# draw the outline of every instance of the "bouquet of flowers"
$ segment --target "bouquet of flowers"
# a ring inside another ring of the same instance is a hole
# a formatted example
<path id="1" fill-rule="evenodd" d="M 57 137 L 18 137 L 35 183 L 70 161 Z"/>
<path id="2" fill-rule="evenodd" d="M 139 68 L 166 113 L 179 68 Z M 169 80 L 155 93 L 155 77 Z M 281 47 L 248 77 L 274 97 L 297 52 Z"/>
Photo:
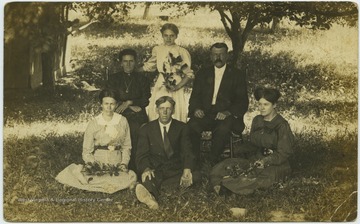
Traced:
<path id="1" fill-rule="evenodd" d="M 177 83 L 177 81 L 174 76 L 176 74 L 180 75 L 180 77 L 184 77 L 182 76 L 190 71 L 191 71 L 188 65 L 184 62 L 183 61 L 182 57 L 179 55 L 176 57 L 170 52 L 167 57 L 167 59 L 163 64 L 163 72 L 161 72 L 164 78 L 164 82 L 163 85 L 168 89 L 173 89 L 173 88 Z"/>
<path id="2" fill-rule="evenodd" d="M 94 163 L 89 162 L 84 165 L 82 172 L 86 174 L 86 175 L 95 176 L 102 176 L 106 174 L 108 174 L 111 176 L 119 176 L 120 168 L 120 164 L 113 165 L 111 164 L 101 164 L 97 162 L 92 162 Z"/>
<path id="3" fill-rule="evenodd" d="M 244 176 L 246 177 L 251 174 L 253 170 L 257 168 L 255 164 L 250 163 L 250 165 L 247 169 L 242 167 L 241 168 L 239 164 L 229 165 L 231 166 L 226 166 L 225 169 L 227 172 L 229 174 L 223 177 L 224 179 L 232 177 L 233 178 L 235 178 L 240 176 Z"/>

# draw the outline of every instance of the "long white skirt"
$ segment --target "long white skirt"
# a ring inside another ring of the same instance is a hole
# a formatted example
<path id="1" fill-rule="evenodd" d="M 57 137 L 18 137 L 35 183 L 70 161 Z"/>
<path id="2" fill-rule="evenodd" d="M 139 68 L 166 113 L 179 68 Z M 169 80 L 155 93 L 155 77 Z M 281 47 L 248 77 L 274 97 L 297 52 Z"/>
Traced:
<path id="1" fill-rule="evenodd" d="M 119 176 L 111 176 L 107 174 L 101 176 L 91 175 L 87 175 L 82 172 L 83 166 L 82 164 L 71 164 L 58 174 L 55 179 L 60 183 L 80 189 L 89 191 L 109 193 L 110 194 L 114 193 L 120 190 L 128 188 L 135 185 L 137 178 L 135 173 L 131 170 L 127 173 L 123 172 L 119 172 Z"/>
<path id="2" fill-rule="evenodd" d="M 89 191 L 102 192 L 111 194 L 120 190 L 128 188 L 135 185 L 137 178 L 136 174 L 131 170 L 127 173 L 123 172 L 119 172 L 119 176 L 110 176 L 110 174 L 106 174 L 101 176 L 92 175 L 88 175 L 82 172 L 83 166 L 82 164 L 71 164 L 63 170 L 57 175 L 55 179 L 59 182 L 66 185 L 85 190 Z M 99 149 L 95 151 L 94 155 L 95 161 L 105 164 L 110 164 L 114 165 L 118 164 L 121 160 L 121 150 L 116 150 L 112 151 Z"/>
<path id="3" fill-rule="evenodd" d="M 148 105 L 147 110 L 148 116 L 150 121 L 158 119 L 158 115 L 156 111 L 156 107 L 155 103 L 157 99 L 158 99 L 162 96 L 169 96 L 173 98 L 175 102 L 175 109 L 174 113 L 172 117 L 177 120 L 179 120 L 186 123 L 187 121 L 188 112 L 189 98 L 189 93 L 185 93 L 184 88 L 182 88 L 174 92 L 172 92 L 166 89 L 167 88 L 163 85 L 164 81 L 164 78 L 162 74 L 159 74 L 159 75 L 152 90 L 152 95 L 150 99 L 149 100 L 149 107 Z M 181 79 L 176 79 L 178 80 L 182 79 L 179 77 Z"/>

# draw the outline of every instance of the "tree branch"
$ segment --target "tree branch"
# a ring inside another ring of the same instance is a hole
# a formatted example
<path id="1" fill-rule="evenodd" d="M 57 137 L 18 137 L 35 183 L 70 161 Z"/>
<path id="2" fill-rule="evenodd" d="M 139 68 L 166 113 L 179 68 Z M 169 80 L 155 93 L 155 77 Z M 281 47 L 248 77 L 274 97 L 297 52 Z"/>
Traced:
<path id="1" fill-rule="evenodd" d="M 226 18 L 230 24 L 231 25 L 232 25 L 232 21 L 230 19 L 225 13 L 222 9 L 216 9 L 219 13 L 221 17 L 221 22 L 222 22 L 225 29 L 228 35 L 231 37 L 232 32 L 229 26 L 225 20 Z"/>

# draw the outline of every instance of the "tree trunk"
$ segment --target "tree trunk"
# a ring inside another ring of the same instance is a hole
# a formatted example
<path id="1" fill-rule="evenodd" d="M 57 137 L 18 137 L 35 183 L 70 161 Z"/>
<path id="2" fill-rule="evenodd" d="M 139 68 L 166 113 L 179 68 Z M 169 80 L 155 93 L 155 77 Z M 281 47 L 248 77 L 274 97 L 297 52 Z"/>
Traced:
<path id="1" fill-rule="evenodd" d="M 54 55 L 54 51 L 48 51 L 50 52 L 42 53 L 42 65 L 43 79 L 42 77 L 44 87 L 54 87 L 55 82 L 54 78 L 54 74 L 53 70 L 54 66 L 54 59 L 53 61 Z"/>
<path id="2" fill-rule="evenodd" d="M 151 2 L 146 2 L 145 4 L 145 8 L 144 12 L 143 17 L 144 20 L 148 18 L 149 14 L 149 13 Z"/>
<path id="3" fill-rule="evenodd" d="M 232 56 L 231 63 L 235 66 L 238 59 L 239 55 L 242 51 L 243 49 L 243 45 L 239 34 L 233 34 L 232 38 L 231 36 L 233 50 L 233 54 Z"/>
<path id="4" fill-rule="evenodd" d="M 271 32 L 274 33 L 280 29 L 280 18 L 275 16 L 274 16 L 272 20 Z"/>

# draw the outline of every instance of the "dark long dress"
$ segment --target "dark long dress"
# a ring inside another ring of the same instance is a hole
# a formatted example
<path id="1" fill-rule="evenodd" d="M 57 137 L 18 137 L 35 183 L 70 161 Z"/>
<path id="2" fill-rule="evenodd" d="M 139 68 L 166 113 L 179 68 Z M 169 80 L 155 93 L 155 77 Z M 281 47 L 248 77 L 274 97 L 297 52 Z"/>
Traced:
<path id="1" fill-rule="evenodd" d="M 287 158 L 293 153 L 293 148 L 294 137 L 287 121 L 282 116 L 278 114 L 270 121 L 265 121 L 262 115 L 258 115 L 253 119 L 250 134 L 250 141 L 241 145 L 240 150 L 243 158 L 233 158 L 227 159 L 214 166 L 210 175 L 210 180 L 213 186 L 220 185 L 230 190 L 235 193 L 242 194 L 248 194 L 259 188 L 265 188 L 269 187 L 273 184 L 282 180 L 291 173 L 291 169 Z M 264 169 L 253 167 L 252 165 L 257 159 L 262 159 L 265 167 Z M 264 152 L 268 152 L 267 156 Z"/>
<path id="2" fill-rule="evenodd" d="M 123 72 L 118 72 L 120 73 L 115 73 L 109 76 L 109 79 L 105 87 L 118 91 L 120 99 L 120 103 L 130 100 L 133 101 L 132 106 L 137 106 L 141 108 L 141 111 L 137 112 L 132 111 L 129 107 L 121 114 L 126 117 L 130 127 L 130 132 L 132 148 L 132 153 L 129 164 L 129 168 L 136 172 L 135 162 L 135 158 L 136 150 L 139 128 L 144 124 L 148 122 L 148 119 L 145 108 L 149 105 L 149 99 L 151 95 L 150 90 L 150 86 L 149 82 L 146 77 L 139 73 L 134 72 L 130 75 Z"/>

